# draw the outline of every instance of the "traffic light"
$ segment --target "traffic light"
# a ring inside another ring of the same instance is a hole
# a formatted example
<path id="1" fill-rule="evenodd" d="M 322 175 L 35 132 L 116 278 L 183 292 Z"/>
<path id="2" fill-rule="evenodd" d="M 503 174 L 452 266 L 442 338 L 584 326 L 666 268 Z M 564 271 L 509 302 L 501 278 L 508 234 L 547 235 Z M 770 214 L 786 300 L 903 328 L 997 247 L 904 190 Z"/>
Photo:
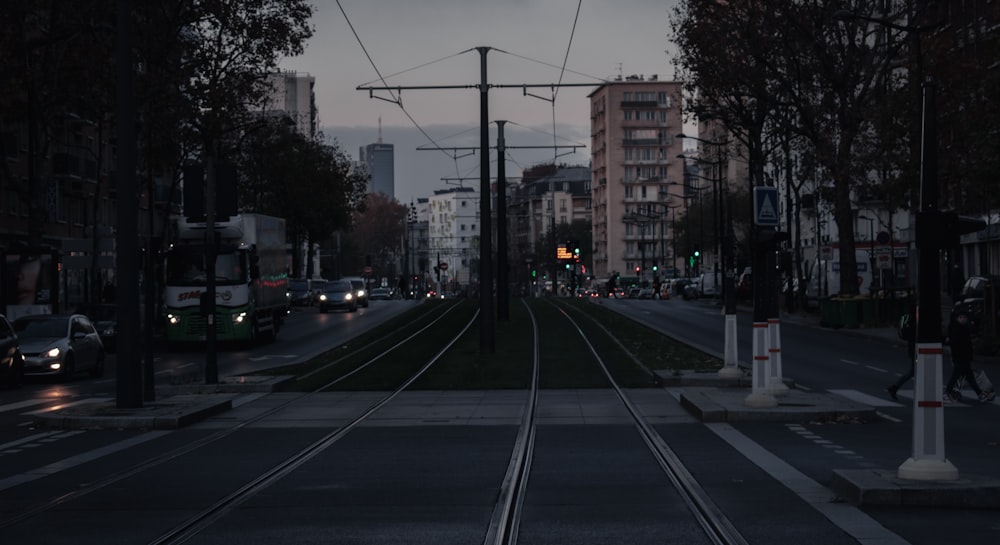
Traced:
<path id="1" fill-rule="evenodd" d="M 652 266 L 652 270 L 653 272 L 657 272 L 658 271 L 658 267 L 657 264 L 654 263 Z"/>
<path id="2" fill-rule="evenodd" d="M 532 278 L 536 278 L 537 276 L 537 270 L 533 268 L 531 270 L 531 276 Z"/>
<path id="3" fill-rule="evenodd" d="M 637 275 L 639 274 L 641 270 L 639 266 L 636 266 L 635 269 L 635 271 Z"/>

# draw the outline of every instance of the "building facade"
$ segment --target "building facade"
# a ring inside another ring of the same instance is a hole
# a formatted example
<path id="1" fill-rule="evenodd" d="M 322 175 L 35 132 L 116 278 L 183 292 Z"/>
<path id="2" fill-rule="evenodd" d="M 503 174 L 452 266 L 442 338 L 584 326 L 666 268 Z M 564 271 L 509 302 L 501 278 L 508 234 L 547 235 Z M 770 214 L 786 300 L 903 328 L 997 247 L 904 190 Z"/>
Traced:
<path id="1" fill-rule="evenodd" d="M 394 192 L 394 144 L 383 143 L 380 135 L 378 142 L 361 147 L 359 151 L 359 160 L 370 176 L 368 188 L 369 193 L 382 192 L 391 199 L 395 197 Z"/>
<path id="2" fill-rule="evenodd" d="M 598 278 L 606 278 L 615 275 L 636 277 L 640 281 L 648 282 L 663 269 L 675 270 L 682 266 L 680 256 L 673 255 L 668 217 L 671 209 L 680 214 L 686 205 L 684 190 L 684 162 L 676 156 L 682 153 L 682 140 L 677 135 L 682 132 L 681 83 L 661 81 L 654 75 L 649 77 L 631 76 L 602 85 L 589 95 L 591 103 L 591 183 L 593 235 L 593 271 Z"/>
<path id="3" fill-rule="evenodd" d="M 427 252 L 431 267 L 430 273 L 434 282 L 438 284 L 440 291 L 455 292 L 464 292 L 478 281 L 479 247 L 479 191 L 470 187 L 460 187 L 442 190 L 438 190 L 427 200 Z"/>
<path id="4" fill-rule="evenodd" d="M 270 113 L 278 113 L 289 118 L 294 122 L 297 132 L 308 138 L 316 137 L 318 124 L 318 111 L 316 106 L 314 90 L 315 78 L 307 73 L 288 71 L 269 75 L 268 79 L 272 88 L 272 92 L 265 105 L 265 110 Z"/>
<path id="5" fill-rule="evenodd" d="M 523 291 L 536 291 L 545 287 L 537 284 L 540 279 L 537 275 L 558 281 L 567 274 L 556 260 L 555 238 L 546 235 L 561 226 L 583 220 L 589 225 L 592 221 L 591 200 L 591 179 L 590 168 L 586 166 L 560 166 L 550 175 L 532 179 L 508 186 L 508 244 L 511 282 L 524 287 Z M 531 271 L 535 271 L 537 276 L 531 277 Z M 589 254 L 584 261 L 590 262 Z"/>

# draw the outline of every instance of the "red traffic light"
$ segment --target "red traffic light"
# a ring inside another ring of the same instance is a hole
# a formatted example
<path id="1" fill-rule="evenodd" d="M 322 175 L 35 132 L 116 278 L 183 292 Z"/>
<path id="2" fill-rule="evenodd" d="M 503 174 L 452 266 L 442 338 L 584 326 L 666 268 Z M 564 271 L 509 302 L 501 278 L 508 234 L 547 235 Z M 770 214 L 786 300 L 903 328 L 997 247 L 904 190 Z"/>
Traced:
<path id="1" fill-rule="evenodd" d="M 635 272 L 638 273 L 640 272 L 640 267 L 638 266 L 635 267 Z"/>

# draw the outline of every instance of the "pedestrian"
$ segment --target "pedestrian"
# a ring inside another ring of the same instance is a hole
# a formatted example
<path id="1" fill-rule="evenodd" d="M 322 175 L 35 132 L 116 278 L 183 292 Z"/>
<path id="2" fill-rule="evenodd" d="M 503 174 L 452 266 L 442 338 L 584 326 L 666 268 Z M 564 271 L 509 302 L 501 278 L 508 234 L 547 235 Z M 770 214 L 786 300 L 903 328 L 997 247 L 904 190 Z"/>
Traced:
<path id="1" fill-rule="evenodd" d="M 964 377 L 966 381 L 978 396 L 979 401 L 984 402 L 991 401 L 995 396 L 995 392 L 984 392 L 977 383 L 971 364 L 973 357 L 973 348 L 971 328 L 967 314 L 963 312 L 957 312 L 952 317 L 949 324 L 946 342 L 950 347 L 953 366 L 951 376 L 947 382 L 943 396 L 945 402 L 954 401 L 952 394 L 960 377 Z"/>
<path id="2" fill-rule="evenodd" d="M 916 305 L 911 305 L 910 312 L 902 317 L 899 325 L 898 332 L 899 336 L 907 342 L 907 352 L 909 363 L 909 369 L 895 382 L 887 388 L 889 394 L 892 399 L 898 401 L 897 393 L 901 386 L 910 380 L 914 378 L 915 372 L 916 344 L 916 325 L 918 314 L 918 309 Z"/>

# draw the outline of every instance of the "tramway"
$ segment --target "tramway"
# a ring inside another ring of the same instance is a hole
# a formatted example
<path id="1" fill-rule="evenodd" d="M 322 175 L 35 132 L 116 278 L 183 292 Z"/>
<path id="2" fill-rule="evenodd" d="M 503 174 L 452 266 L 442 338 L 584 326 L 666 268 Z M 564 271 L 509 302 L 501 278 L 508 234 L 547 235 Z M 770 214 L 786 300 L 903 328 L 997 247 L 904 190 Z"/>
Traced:
<path id="1" fill-rule="evenodd" d="M 335 506 L 352 495 L 315 468 L 335 466 L 342 474 L 361 471 L 363 460 L 353 459 L 358 468 L 330 461 L 358 446 L 354 435 L 365 429 L 370 435 L 373 416 L 395 404 L 466 335 L 477 320 L 476 313 L 457 305 L 445 307 L 429 325 L 409 331 L 379 353 L 369 353 L 371 346 L 358 346 L 351 354 L 365 353 L 363 364 L 353 364 L 334 379 L 300 395 L 274 396 L 275 401 L 250 417 L 197 437 L 157 456 L 148 457 L 14 513 L 8 513 L 0 523 L 7 535 L 18 536 L 21 530 L 37 536 L 59 528 L 40 521 L 58 520 L 62 513 L 83 510 L 88 497 L 116 493 L 141 497 L 143 482 L 190 479 L 179 473 L 206 463 L 219 483 L 203 494 L 183 494 L 185 508 L 156 514 L 148 525 L 130 536 L 129 542 L 164 544 L 216 541 L 221 532 L 230 532 L 264 503 L 287 497 L 288 489 L 299 490 L 303 481 L 320 492 L 308 492 Z M 728 544 L 745 542 L 684 467 L 619 384 L 615 365 L 608 365 L 608 349 L 615 344 L 594 320 L 539 299 L 523 306 L 532 324 L 530 382 L 524 390 L 516 431 L 502 425 L 480 432 L 497 437 L 495 451 L 506 451 L 509 460 L 500 478 L 481 477 L 493 498 L 489 507 L 477 504 L 473 510 L 493 514 L 479 533 L 484 543 L 538 542 L 539 521 L 547 516 L 539 495 L 575 495 L 601 506 L 600 490 L 559 490 L 545 477 L 552 467 L 562 466 L 568 480 L 581 483 L 610 482 L 622 475 L 609 464 L 593 466 L 559 458 L 552 445 L 561 441 L 584 444 L 589 451 L 650 461 L 663 475 L 634 489 L 656 500 L 636 515 L 650 518 L 650 542 L 663 542 L 655 532 L 679 526 L 700 528 L 706 543 Z M 250 452 L 234 452 L 223 446 L 242 436 L 242 445 L 253 444 L 262 423 L 280 413 L 290 413 L 365 374 L 391 375 L 397 383 L 394 388 L 366 394 L 371 401 L 340 424 L 308 430 L 296 444 L 277 445 L 264 443 Z M 612 392 L 630 424 L 606 426 L 562 426 L 544 422 L 542 417 L 562 386 L 578 387 L 583 383 Z M 417 343 L 443 327 L 448 334 L 434 333 L 439 345 L 436 351 L 416 350 Z M 406 372 L 385 362 L 402 351 L 411 362 Z M 407 436 L 433 441 L 435 428 L 421 427 L 407 432 Z M 317 520 L 309 524 L 328 525 L 323 542 L 336 542 L 337 524 Z M 634 472 L 626 475 L 616 494 L 632 494 Z M 393 459 L 404 467 L 415 449 L 402 447 Z M 551 357 L 570 344 L 576 347 L 567 362 Z M 266 451 L 270 456 L 250 470 L 241 460 L 263 458 Z M 292 520 L 271 520 L 274 532 L 280 532 L 283 524 L 294 527 Z M 375 486 L 381 476 L 359 479 L 364 487 Z M 675 519 L 677 510 L 686 510 L 689 521 L 679 524 Z M 234 457 L 231 464 L 215 460 L 227 452 Z M 100 520 L 113 520 L 114 513 L 93 514 Z M 605 436 L 617 437 L 616 444 L 599 442 Z M 320 376 L 325 368 L 317 366 L 310 374 Z M 462 452 L 441 453 L 461 460 Z M 492 474 L 484 461 L 483 476 Z M 337 367 L 346 356 L 328 364 Z M 588 510 L 594 505 L 568 506 Z M 608 497 L 610 510 L 617 500 Z M 372 494 L 358 489 L 365 498 Z M 438 543 L 450 542 L 444 535 Z"/>

